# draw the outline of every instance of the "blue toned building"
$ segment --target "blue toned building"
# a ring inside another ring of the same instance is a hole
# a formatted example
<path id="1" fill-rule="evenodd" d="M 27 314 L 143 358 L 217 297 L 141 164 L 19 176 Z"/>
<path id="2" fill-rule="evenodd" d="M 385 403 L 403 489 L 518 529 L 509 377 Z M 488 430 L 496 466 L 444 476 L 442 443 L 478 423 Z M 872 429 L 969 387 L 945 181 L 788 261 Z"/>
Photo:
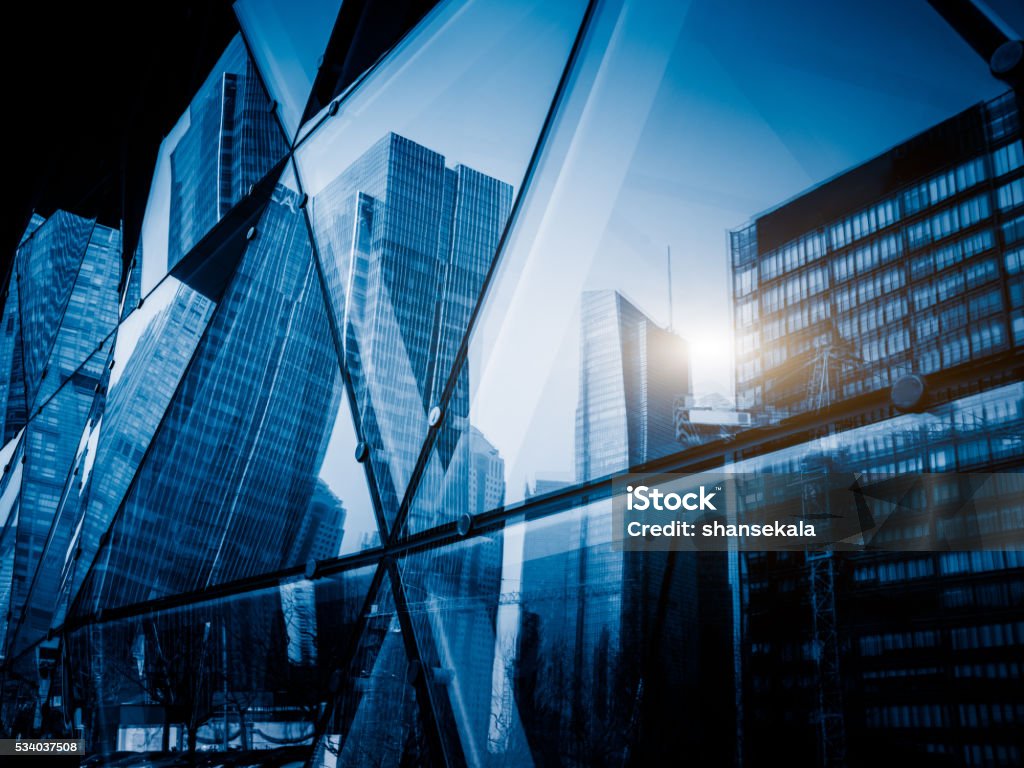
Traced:
<path id="1" fill-rule="evenodd" d="M 827 416 L 833 433 L 828 444 L 811 443 L 776 452 L 758 446 L 733 452 L 736 472 L 802 472 L 810 463 L 823 462 L 838 471 L 901 475 L 909 473 L 1020 471 L 1024 464 L 1024 393 L 1018 379 L 1024 332 L 1024 154 L 1018 97 L 1012 92 L 978 105 L 755 218 L 751 224 L 731 234 L 738 400 L 770 422 L 815 410 Z M 895 761 L 964 765 L 1012 765 L 1023 759 L 1017 734 L 1024 714 L 1020 659 L 1024 636 L 1024 558 L 1000 545 L 988 551 L 954 552 L 940 541 L 923 551 L 915 544 L 898 551 L 838 554 L 815 566 L 834 586 L 825 591 L 802 553 L 746 553 L 741 555 L 743 714 L 741 728 L 747 760 L 785 748 L 796 762 L 860 764 L 881 751 Z M 925 392 L 920 413 L 900 413 L 887 396 L 891 386 L 906 373 L 923 377 Z M 977 507 L 997 530 L 1020 531 L 1019 498 Z M 916 503 L 941 514 L 943 494 L 926 489 Z M 836 633 L 822 639 L 822 612 Z"/>
<path id="2" fill-rule="evenodd" d="M 664 764 L 683 741 L 688 754 L 702 764 L 726 764 L 733 754 L 730 734 L 721 739 L 721 724 L 733 722 L 732 692 L 731 633 L 725 555 L 713 553 L 623 553 L 612 543 L 612 516 L 599 504 L 536 524 L 524 534 L 520 622 L 515 682 L 517 705 L 533 754 L 556 755 L 561 764 L 580 765 L 619 764 L 634 759 L 644 764 Z M 585 291 L 581 304 L 581 332 L 575 456 L 578 482 L 615 473 L 676 452 L 674 407 L 692 394 L 687 342 L 656 324 L 617 291 Z"/>
<path id="3" fill-rule="evenodd" d="M 731 233 L 731 261 L 736 343 L 736 405 L 770 417 L 781 417 L 888 388 L 905 373 L 930 374 L 960 365 L 976 365 L 1024 345 L 1024 291 L 1020 277 L 1024 244 L 1024 156 L 1019 108 L 1013 92 L 959 114 L 858 167 L 849 170 L 756 217 L 750 224 Z"/>
<path id="4" fill-rule="evenodd" d="M 170 157 L 171 179 L 167 270 L 172 269 L 192 248 L 233 206 L 247 195 L 250 189 L 285 152 L 285 141 L 272 111 L 274 106 L 267 96 L 240 37 L 236 37 L 225 52 L 212 75 L 193 99 L 187 114 L 188 126 Z"/>
<path id="5" fill-rule="evenodd" d="M 675 433 L 675 403 L 692 395 L 692 388 L 688 349 L 685 341 L 671 331 L 661 328 L 617 291 L 586 291 L 581 298 L 581 325 L 579 391 L 576 419 L 576 480 L 582 482 L 640 465 L 680 450 Z"/>
<path id="6" fill-rule="evenodd" d="M 121 232 L 59 210 L 48 218 L 34 216 L 16 253 L 5 309 L 0 357 L 2 388 L 0 407 L 10 454 L 2 479 L 4 503 L 3 563 L 3 617 L 5 654 L 17 652 L 43 635 L 48 627 L 60 573 L 41 557 L 51 542 L 64 547 L 72 532 L 56 513 L 82 431 L 104 372 L 110 336 L 116 326 L 121 262 Z"/>
<path id="7" fill-rule="evenodd" d="M 511 208 L 512 186 L 463 165 L 447 168 L 444 156 L 392 132 L 369 148 L 316 197 L 317 212 L 322 210 L 322 260 L 346 354 L 363 440 L 367 443 L 385 514 L 393 516 L 417 458 L 428 412 L 439 401 L 472 310 L 492 261 Z M 456 453 L 468 451 L 469 371 L 462 368 L 437 442 L 442 470 L 461 466 L 462 480 L 454 485 L 466 490 L 467 455 L 456 461 Z M 453 520 L 468 509 L 468 496 L 444 512 Z"/>
<path id="8" fill-rule="evenodd" d="M 341 377 L 316 276 L 307 232 L 294 191 L 278 185 L 261 221 L 259 235 L 248 250 L 215 310 L 148 446 L 133 445 L 133 454 L 145 450 L 120 509 L 110 524 L 110 543 L 83 586 L 78 611 L 211 585 L 284 566 L 307 545 L 296 543 L 301 530 L 315 536 L 303 518 L 320 508 L 311 504 L 341 396 Z M 161 324 L 142 342 L 158 345 L 151 351 L 142 347 L 138 370 L 124 373 L 148 377 L 148 362 L 168 342 L 190 348 L 189 330 L 200 331 L 205 303 L 182 288 L 187 300 L 175 297 Z M 169 384 L 158 377 L 123 384 L 128 407 L 139 407 L 142 391 Z M 131 435 L 132 426 L 144 426 L 126 413 L 114 426 L 113 440 L 146 443 L 145 434 Z M 180 366 L 172 353 L 162 366 L 166 369 Z"/>

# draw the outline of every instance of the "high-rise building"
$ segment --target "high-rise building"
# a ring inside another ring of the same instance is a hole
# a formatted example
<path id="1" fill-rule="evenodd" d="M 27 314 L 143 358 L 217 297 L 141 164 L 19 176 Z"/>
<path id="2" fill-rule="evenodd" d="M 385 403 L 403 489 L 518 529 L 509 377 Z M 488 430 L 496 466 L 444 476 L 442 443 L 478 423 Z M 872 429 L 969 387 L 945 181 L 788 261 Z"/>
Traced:
<path id="1" fill-rule="evenodd" d="M 631 758 L 660 764 L 672 754 L 674 740 L 683 739 L 700 760 L 715 762 L 729 754 L 728 740 L 712 744 L 715 717 L 727 719 L 732 671 L 727 659 L 717 659 L 714 648 L 728 647 L 732 624 L 722 594 L 728 591 L 723 555 L 623 552 L 612 543 L 612 517 L 601 504 L 566 513 L 527 529 L 523 542 L 522 607 L 515 675 L 517 705 L 535 754 L 558 754 L 567 764 L 625 763 Z M 618 472 L 679 450 L 675 437 L 674 404 L 692 394 L 687 346 L 681 338 L 657 325 L 616 291 L 589 291 L 582 296 L 579 398 L 576 415 L 576 465 L 578 482 Z M 704 686 L 700 669 L 714 669 L 715 686 Z M 673 637 L 671 647 L 660 639 Z"/>
<path id="2" fill-rule="evenodd" d="M 730 234 L 736 344 L 737 407 L 784 416 L 890 386 L 904 373 L 926 374 L 987 359 L 1024 343 L 1024 290 L 1020 276 L 1024 255 L 1024 157 L 1018 108 L 1013 92 L 965 111 L 869 161 L 843 173 L 754 218 L 750 224 Z"/>
<path id="3" fill-rule="evenodd" d="M 335 557 L 339 554 L 344 534 L 344 524 L 346 516 L 346 510 L 343 503 L 322 480 L 318 479 L 306 511 L 302 518 L 301 526 L 296 536 L 294 553 L 288 558 L 290 563 L 304 563 L 311 559 L 317 560 Z"/>
<path id="4" fill-rule="evenodd" d="M 855 409 L 860 395 L 887 388 L 902 374 L 920 374 L 941 403 L 923 413 L 900 415 L 878 406 L 854 428 L 832 434 L 827 445 L 811 443 L 776 452 L 733 450 L 738 473 L 803 472 L 813 465 L 831 471 L 907 477 L 907 473 L 1018 471 L 1024 463 L 1024 391 L 1006 361 L 1024 344 L 1024 161 L 1018 99 L 1011 93 L 979 105 L 757 217 L 731 238 L 737 357 L 737 393 L 740 403 L 777 418 L 813 408 Z M 919 540 L 900 548 L 896 528 L 881 551 L 834 554 L 814 565 L 802 552 L 750 552 L 740 555 L 744 626 L 740 646 L 743 669 L 743 739 L 748 760 L 784 748 L 795 763 L 867 760 L 881 748 L 894 760 L 974 765 L 1019 763 L 1020 745 L 1011 732 L 1022 716 L 1020 647 L 1024 640 L 1022 558 L 1014 551 L 955 552 L 938 540 L 923 550 Z M 944 482 L 937 475 L 903 493 L 907 503 L 939 516 L 949 498 L 960 499 L 967 473 Z M 1001 528 L 1018 529 L 1020 497 L 972 502 Z M 824 609 L 835 632 L 823 641 L 817 629 Z M 954 385 L 942 381 L 963 372 Z"/>
<path id="5" fill-rule="evenodd" d="M 386 516 L 396 511 L 425 435 L 426 415 L 438 401 L 453 366 L 456 353 L 491 264 L 511 208 L 512 186 L 464 165 L 448 168 L 442 155 L 397 134 L 389 133 L 358 158 L 317 196 L 315 213 L 327 238 L 323 260 L 354 389 L 354 397 Z M 468 449 L 469 371 L 463 366 L 436 444 L 443 472 L 454 463 L 466 480 L 467 460 L 455 461 L 456 452 Z M 443 513 L 454 519 L 467 510 L 468 497 L 446 504 Z M 465 494 L 466 484 L 449 480 Z M 431 508 L 430 516 L 443 511 Z"/>
<path id="6" fill-rule="evenodd" d="M 584 291 L 581 303 L 581 325 L 579 395 L 576 416 L 576 476 L 580 482 L 617 472 L 677 451 L 679 446 L 675 439 L 674 413 L 676 400 L 693 394 L 687 344 L 682 338 L 660 327 L 617 291 Z"/>
<path id="7" fill-rule="evenodd" d="M 105 368 L 106 356 L 103 347 L 116 325 L 120 269 L 120 232 L 59 210 L 49 217 L 33 216 L 16 254 L 4 312 L 3 342 L 0 346 L 0 378 L 6 385 L 0 392 L 0 411 L 9 440 L 17 439 L 1 481 L 5 508 L 0 515 L 13 523 L 4 534 L 4 571 L 11 579 L 2 586 L 4 647 L 8 654 L 21 649 L 47 630 L 60 570 L 41 566 L 43 550 L 51 543 L 62 548 L 72 533 L 70 527 L 55 515 L 78 443 Z M 30 589 L 34 599 L 26 602 Z"/>
<path id="8" fill-rule="evenodd" d="M 188 126 L 170 155 L 171 179 L 167 270 L 173 268 L 212 227 L 232 208 L 284 153 L 285 143 L 268 100 L 240 37 L 236 37 L 223 55 L 214 72 L 194 98 L 187 115 Z"/>
<path id="9" fill-rule="evenodd" d="M 108 549 L 97 562 L 82 591 L 82 609 L 98 601 L 111 605 L 234 579 L 287 564 L 312 498 L 341 398 L 341 380 L 306 229 L 295 192 L 278 185 L 261 221 L 261 233 L 248 249 L 209 322 L 134 475 L 133 481 L 110 528 Z M 174 300 L 167 321 L 200 308 Z M 189 346 L 188 334 L 181 334 L 181 319 L 164 325 L 167 332 Z M 129 418 L 119 429 L 146 425 Z M 135 373 L 148 375 L 144 366 Z M 152 389 L 155 383 L 137 386 Z"/>

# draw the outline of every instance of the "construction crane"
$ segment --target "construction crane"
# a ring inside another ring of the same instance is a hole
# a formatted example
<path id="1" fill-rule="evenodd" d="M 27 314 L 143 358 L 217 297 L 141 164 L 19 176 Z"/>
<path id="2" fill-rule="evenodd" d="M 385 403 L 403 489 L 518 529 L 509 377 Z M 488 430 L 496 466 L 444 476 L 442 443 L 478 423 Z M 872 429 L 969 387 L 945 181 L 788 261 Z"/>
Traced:
<path id="1" fill-rule="evenodd" d="M 817 668 L 817 683 L 815 724 L 817 729 L 820 764 L 824 766 L 844 766 L 846 762 L 846 743 L 841 684 L 839 640 L 835 596 L 835 558 L 832 549 L 815 549 L 808 547 L 804 551 L 812 621 L 812 656 Z M 816 349 L 807 388 L 807 403 L 814 410 L 826 411 L 831 407 L 842 378 L 848 368 L 853 368 L 862 362 L 850 342 L 833 333 L 833 340 Z M 830 505 L 830 476 L 833 459 L 811 448 L 801 462 L 801 516 L 810 522 L 834 517 Z"/>

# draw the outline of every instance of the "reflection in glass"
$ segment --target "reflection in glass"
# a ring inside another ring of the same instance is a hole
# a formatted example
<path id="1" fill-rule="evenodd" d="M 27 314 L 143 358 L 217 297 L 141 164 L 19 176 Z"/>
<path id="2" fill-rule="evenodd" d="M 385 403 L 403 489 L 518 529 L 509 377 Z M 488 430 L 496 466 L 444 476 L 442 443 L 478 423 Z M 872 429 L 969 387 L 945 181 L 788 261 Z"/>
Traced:
<path id="1" fill-rule="evenodd" d="M 295 136 L 340 7 L 342 0 L 318 0 L 314 2 L 296 3 L 277 0 L 242 0 L 234 4 L 234 9 L 270 95 L 278 104 L 278 113 L 289 137 Z"/>
<path id="2" fill-rule="evenodd" d="M 726 553 L 623 553 L 612 546 L 610 501 L 566 510 L 538 520 L 509 523 L 502 532 L 474 537 L 454 545 L 406 556 L 399 562 L 422 657 L 442 672 L 434 675 L 436 694 L 449 702 L 468 763 L 506 766 L 559 764 L 574 765 L 616 765 L 636 759 L 643 764 L 666 764 L 684 739 L 689 753 L 702 764 L 725 764 L 731 759 L 733 706 L 732 615 Z"/>
<path id="3" fill-rule="evenodd" d="M 355 459 L 355 442 L 338 361 L 297 193 L 286 185 L 278 185 L 231 282 L 213 314 L 154 437 L 150 441 L 111 528 L 109 541 L 96 560 L 81 596 L 79 610 L 130 603 L 173 592 L 193 590 L 373 545 L 376 541 L 372 507 L 366 493 L 366 478 Z"/>
<path id="4" fill-rule="evenodd" d="M 168 276 L 119 326 L 102 404 L 83 434 L 72 477 L 61 501 L 60 514 L 73 521 L 74 534 L 63 553 L 62 596 L 54 619 L 59 621 L 81 585 L 98 550 L 102 534 L 106 532 L 163 417 L 216 306 L 215 301 Z"/>
<path id="5" fill-rule="evenodd" d="M 337 116 L 320 126 L 297 151 L 296 160 L 304 189 L 311 197 L 310 210 L 319 253 L 356 400 L 362 438 L 368 448 L 385 515 L 390 524 L 404 494 L 428 428 L 428 415 L 441 399 L 452 365 L 510 214 L 516 183 L 524 176 L 582 15 L 584 3 L 516 7 L 481 0 L 448 5 L 399 46 L 343 104 Z M 457 455 L 458 435 L 466 429 L 468 375 L 457 382 L 439 444 L 440 463 L 468 472 L 469 454 Z M 486 77 L 471 65 L 487 60 Z"/>
<path id="6" fill-rule="evenodd" d="M 210 230 L 285 154 L 287 147 L 268 100 L 240 36 L 236 35 L 194 98 L 189 108 L 164 140 L 159 152 L 136 257 L 142 263 L 141 293 L 144 297 Z"/>
<path id="7" fill-rule="evenodd" d="M 801 203 L 779 203 L 857 163 L 888 153 L 852 171 L 840 187 L 900 187 L 919 174 L 924 184 L 939 183 L 938 173 L 924 173 L 921 163 L 948 156 L 942 136 L 957 136 L 961 126 L 979 138 L 996 119 L 977 107 L 896 151 L 890 147 L 999 91 L 982 65 L 927 6 L 900 9 L 922 55 L 913 60 L 880 42 L 897 33 L 861 4 L 813 9 L 783 18 L 751 3 L 738 20 L 711 2 L 680 7 L 603 6 L 598 12 L 566 100 L 474 329 L 466 364 L 472 391 L 468 422 L 502 455 L 507 503 L 625 469 L 786 415 L 736 396 L 733 382 L 755 378 L 786 343 L 802 356 L 787 385 L 803 396 L 841 369 L 871 381 L 862 388 L 840 381 L 833 402 L 889 385 L 911 366 L 889 365 L 883 377 L 864 364 L 891 347 L 871 346 L 883 331 L 863 337 L 856 369 L 844 362 L 844 350 L 817 337 L 838 317 L 821 300 L 839 261 L 867 242 L 863 261 L 904 271 L 908 250 L 888 208 L 864 216 L 886 231 L 864 232 L 847 195 L 821 185 Z M 759 222 L 756 239 L 739 226 L 768 209 L 778 237 L 786 214 L 803 209 L 807 227 L 797 226 L 789 276 L 766 288 L 748 268 L 759 259 L 766 270 L 769 244 Z M 432 455 L 409 520 L 413 531 L 449 507 L 461 483 Z M 934 218 L 942 212 L 974 231 L 996 203 L 972 202 L 978 173 L 952 168 L 953 191 L 963 176 L 964 194 L 923 217 L 930 233 L 948 225 Z M 993 298 L 975 302 L 976 328 L 960 343 L 987 355 L 1006 346 L 1007 331 L 995 327 L 1000 300 Z M 895 321 L 882 268 L 853 297 L 889 335 L 905 332 Z M 824 41 L 856 39 L 855 28 L 893 60 L 870 59 L 880 78 L 873 89 L 861 88 L 863 60 L 852 47 Z M 823 245 L 829 227 L 845 227 L 847 218 L 862 242 Z M 934 84 L 925 100 L 911 96 L 914 77 Z M 973 285 L 992 287 L 993 272 L 979 263 Z M 786 72 L 784 94 L 772 72 Z M 968 159 L 985 154 L 983 138 Z"/>
<path id="8" fill-rule="evenodd" d="M 258 751 L 252 762 L 287 757 L 302 761 L 308 757 L 317 720 L 329 695 L 328 685 L 341 648 L 348 646 L 371 579 L 369 568 L 336 575 L 315 582 L 293 581 L 272 588 L 84 628 L 69 634 L 67 645 L 70 705 L 83 708 L 83 726 L 95 753 L 109 755 L 116 751 Z"/>
<path id="9" fill-rule="evenodd" d="M 324 768 L 373 765 L 385 768 L 406 765 L 431 765 L 432 761 L 425 741 L 415 689 L 410 680 L 410 665 L 389 579 L 385 576 L 369 608 L 355 654 L 347 670 L 340 670 L 336 678 L 339 685 L 332 704 L 326 731 L 315 746 L 312 765 Z"/>

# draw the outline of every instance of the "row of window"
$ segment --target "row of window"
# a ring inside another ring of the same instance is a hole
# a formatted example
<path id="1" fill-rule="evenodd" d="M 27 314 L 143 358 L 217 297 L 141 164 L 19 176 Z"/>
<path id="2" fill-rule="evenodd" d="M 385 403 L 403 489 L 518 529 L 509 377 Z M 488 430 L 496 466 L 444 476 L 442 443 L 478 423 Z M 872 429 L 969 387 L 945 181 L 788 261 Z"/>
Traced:
<path id="1" fill-rule="evenodd" d="M 902 240 L 899 234 L 891 234 L 836 256 L 832 263 L 834 277 L 837 282 L 868 271 L 879 265 L 893 260 L 902 255 Z"/>
<path id="2" fill-rule="evenodd" d="M 968 189 L 986 179 L 984 157 L 979 157 L 964 163 L 956 168 L 940 173 L 904 192 L 903 199 L 904 215 L 908 216 Z"/>
<path id="3" fill-rule="evenodd" d="M 997 189 L 997 205 L 1001 212 L 1024 204 L 1024 179 L 1019 178 L 1011 182 L 1002 186 Z"/>
<path id="4" fill-rule="evenodd" d="M 885 563 L 874 563 L 858 567 L 854 572 L 854 582 L 877 581 L 881 583 L 900 582 L 932 576 L 935 572 L 932 558 L 918 558 L 910 560 Z"/>
<path id="5" fill-rule="evenodd" d="M 918 280 L 935 272 L 941 271 L 962 261 L 970 258 L 994 247 L 994 238 L 992 230 L 984 229 L 963 239 L 917 255 L 911 261 L 911 280 Z"/>
<path id="6" fill-rule="evenodd" d="M 911 248 L 920 248 L 930 243 L 944 238 L 956 232 L 969 227 L 990 216 L 991 212 L 988 194 L 981 194 L 970 199 L 949 207 L 923 220 L 908 225 L 906 230 L 908 243 Z"/>
<path id="7" fill-rule="evenodd" d="M 761 259 L 760 268 L 760 275 L 762 280 L 768 280 L 792 271 L 821 257 L 825 251 L 825 245 L 822 235 L 817 232 L 810 232 L 774 251 L 769 252 Z"/>
<path id="8" fill-rule="evenodd" d="M 878 203 L 864 210 L 852 215 L 829 227 L 829 240 L 832 248 L 837 249 L 893 224 L 901 217 L 896 199 L 889 199 Z"/>
<path id="9" fill-rule="evenodd" d="M 997 176 L 1004 175 L 1024 166 L 1024 146 L 1021 139 L 1016 141 L 999 148 L 993 152 L 993 157 L 995 172 Z"/>

